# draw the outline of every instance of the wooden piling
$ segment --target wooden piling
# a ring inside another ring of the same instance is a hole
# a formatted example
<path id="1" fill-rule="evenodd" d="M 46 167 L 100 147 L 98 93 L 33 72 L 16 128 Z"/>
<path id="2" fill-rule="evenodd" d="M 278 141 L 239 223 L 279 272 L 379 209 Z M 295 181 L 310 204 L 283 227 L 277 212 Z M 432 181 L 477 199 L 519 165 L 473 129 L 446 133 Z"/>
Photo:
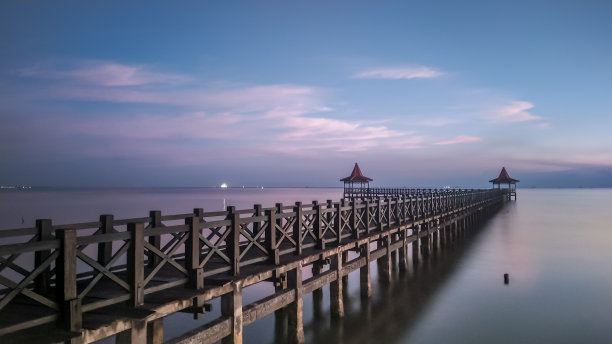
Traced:
<path id="1" fill-rule="evenodd" d="M 303 315 L 303 299 L 302 276 L 302 265 L 298 264 L 296 268 L 289 271 L 287 279 L 288 281 L 288 288 L 295 290 L 295 299 L 288 307 L 288 343 L 296 343 L 300 344 L 304 342 Z"/>
<path id="2" fill-rule="evenodd" d="M 229 317 L 230 321 L 230 334 L 222 339 L 222 344 L 241 344 L 243 340 L 242 335 L 243 326 L 242 315 L 242 281 L 235 281 L 231 283 L 232 291 L 221 296 L 221 310 L 222 316 Z"/>
<path id="3" fill-rule="evenodd" d="M 389 283 L 392 278 L 392 272 L 390 244 L 390 235 L 385 235 L 378 241 L 382 249 L 385 250 L 385 254 L 381 258 L 377 259 L 379 271 L 378 272 L 379 280 L 384 283 Z"/>
<path id="4" fill-rule="evenodd" d="M 330 283 L 330 309 L 332 317 L 336 318 L 340 318 L 344 317 L 344 313 L 343 292 L 342 293 L 343 285 L 341 276 L 342 268 L 342 258 L 340 253 L 331 256 L 331 264 L 330 269 L 336 273 L 336 279 Z"/>
<path id="5" fill-rule="evenodd" d="M 370 297 L 372 292 L 370 272 L 370 243 L 368 242 L 360 246 L 360 256 L 365 259 L 365 263 L 360 269 L 360 292 L 361 298 L 366 298 L 366 299 Z"/>

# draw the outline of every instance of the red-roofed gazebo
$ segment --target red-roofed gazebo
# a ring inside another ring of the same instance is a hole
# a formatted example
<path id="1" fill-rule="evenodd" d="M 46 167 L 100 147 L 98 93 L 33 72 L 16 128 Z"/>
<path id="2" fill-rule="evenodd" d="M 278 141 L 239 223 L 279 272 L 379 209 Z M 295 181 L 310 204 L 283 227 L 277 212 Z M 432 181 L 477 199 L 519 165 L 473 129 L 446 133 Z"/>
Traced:
<path id="1" fill-rule="evenodd" d="M 519 180 L 511 178 L 505 168 L 506 167 L 503 167 L 498 177 L 489 181 L 489 182 L 493 183 L 493 188 L 495 188 L 496 183 L 501 190 L 501 184 L 507 184 L 508 186 L 508 196 L 511 200 L 513 195 L 516 200 L 516 183 L 520 181 Z"/>
<path id="2" fill-rule="evenodd" d="M 350 176 L 341 179 L 339 180 L 344 182 L 344 198 L 350 198 L 361 197 L 368 194 L 369 186 L 369 182 L 374 180 L 364 176 L 361 171 L 358 163 L 356 163 Z M 356 184 L 359 187 L 355 187 Z"/>

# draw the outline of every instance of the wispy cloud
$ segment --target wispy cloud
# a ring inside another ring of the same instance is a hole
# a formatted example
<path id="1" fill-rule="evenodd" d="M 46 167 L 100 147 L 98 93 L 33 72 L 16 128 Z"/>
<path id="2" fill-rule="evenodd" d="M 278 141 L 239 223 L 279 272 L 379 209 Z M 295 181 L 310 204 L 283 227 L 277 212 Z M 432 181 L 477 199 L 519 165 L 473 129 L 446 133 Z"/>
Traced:
<path id="1" fill-rule="evenodd" d="M 368 150 L 374 147 L 391 148 L 395 138 L 406 139 L 411 133 L 389 128 L 382 120 L 375 122 L 335 118 L 333 109 L 326 105 L 326 96 L 324 91 L 315 87 L 289 84 L 279 84 L 247 86 L 232 84 L 212 83 L 194 78 L 192 87 L 176 87 L 190 79 L 176 74 L 154 72 L 146 66 L 131 66 L 101 61 L 80 63 L 73 67 L 55 68 L 37 66 L 21 71 L 23 77 L 53 80 L 52 84 L 39 88 L 31 96 L 38 98 L 121 103 L 161 104 L 176 106 L 176 111 L 163 114 L 127 114 L 123 116 L 86 117 L 72 116 L 57 116 L 53 118 L 67 134 L 84 134 L 110 140 L 155 142 L 157 146 L 161 141 L 192 140 L 212 140 L 220 144 L 230 137 L 233 145 L 248 145 L 251 149 L 296 154 L 307 151 L 311 154 L 325 154 Z M 127 150 L 131 147 L 143 147 L 139 144 L 129 144 Z"/>
<path id="2" fill-rule="evenodd" d="M 536 128 L 541 129 L 550 129 L 551 126 L 550 123 L 546 122 L 541 122 L 543 123 L 539 123 L 535 125 Z"/>
<path id="3" fill-rule="evenodd" d="M 154 71 L 151 67 L 144 65 L 128 65 L 105 61 L 86 60 L 76 62 L 74 65 L 67 67 L 50 66 L 49 64 L 41 64 L 20 70 L 20 75 L 29 77 L 58 80 L 71 83 L 102 86 L 120 87 L 127 86 L 138 86 L 154 84 L 174 84 L 183 83 L 192 79 L 188 76 L 171 73 L 166 73 Z"/>
<path id="4" fill-rule="evenodd" d="M 496 109 L 492 110 L 492 114 L 491 119 L 495 121 L 504 122 L 520 122 L 536 120 L 541 118 L 532 114 L 528 111 L 534 107 L 532 103 L 524 101 L 514 101 L 509 104 Z"/>
<path id="5" fill-rule="evenodd" d="M 461 120 L 457 119 L 448 118 L 444 118 L 440 117 L 442 118 L 432 118 L 420 120 L 412 121 L 411 122 L 412 125 L 426 126 L 437 127 L 448 126 L 446 125 L 455 124 L 461 122 Z"/>
<path id="6" fill-rule="evenodd" d="M 380 68 L 366 70 L 358 73 L 353 76 L 354 78 L 369 79 L 405 79 L 428 78 L 433 78 L 441 76 L 443 73 L 433 68 L 422 66 L 418 66 L 416 67 L 402 67 Z"/>
<path id="7" fill-rule="evenodd" d="M 457 137 L 447 140 L 439 141 L 434 144 L 439 145 L 447 145 L 465 143 L 482 141 L 482 139 L 478 137 L 468 136 L 457 136 Z"/>

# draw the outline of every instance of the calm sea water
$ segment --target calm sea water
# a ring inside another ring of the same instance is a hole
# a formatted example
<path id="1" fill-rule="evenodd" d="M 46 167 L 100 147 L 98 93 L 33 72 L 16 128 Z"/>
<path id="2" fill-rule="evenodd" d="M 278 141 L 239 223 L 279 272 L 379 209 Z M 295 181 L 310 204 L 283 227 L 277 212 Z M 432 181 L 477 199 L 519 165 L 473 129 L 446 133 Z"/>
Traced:
<path id="1" fill-rule="evenodd" d="M 539 190 L 519 190 L 518 201 L 510 203 L 479 229 L 452 246 L 441 249 L 405 274 L 396 274 L 391 286 L 376 283 L 376 264 L 372 264 L 374 297 L 366 302 L 359 299 L 359 272 L 349 274 L 349 284 L 345 297 L 346 317 L 340 322 L 329 318 L 328 287 L 324 288 L 323 314 L 315 317 L 310 294 L 304 298 L 304 324 L 307 342 L 386 343 L 612 343 L 612 274 L 609 270 L 612 263 L 612 190 L 599 189 Z M 109 213 L 121 218 L 146 216 L 149 210 L 161 210 L 164 214 L 185 213 L 197 207 L 212 211 L 222 209 L 224 205 L 235 205 L 239 209 L 251 207 L 255 202 L 270 206 L 277 202 L 338 200 L 342 189 L 234 189 L 168 188 L 162 189 L 48 190 L 0 191 L 0 229 L 33 226 L 36 218 L 52 218 L 56 224 L 96 220 L 101 213 Z M 219 305 L 213 302 L 213 312 L 195 321 L 187 314 L 176 314 L 165 319 L 164 328 L 166 340 L 219 316 Z M 274 335 L 274 316 L 268 316 L 244 328 L 244 340 L 248 343 L 283 342 L 283 337 Z M 244 303 L 250 303 L 264 296 L 273 289 L 271 285 L 245 288 Z M 503 273 L 510 274 L 510 283 L 506 286 L 503 281 Z"/>

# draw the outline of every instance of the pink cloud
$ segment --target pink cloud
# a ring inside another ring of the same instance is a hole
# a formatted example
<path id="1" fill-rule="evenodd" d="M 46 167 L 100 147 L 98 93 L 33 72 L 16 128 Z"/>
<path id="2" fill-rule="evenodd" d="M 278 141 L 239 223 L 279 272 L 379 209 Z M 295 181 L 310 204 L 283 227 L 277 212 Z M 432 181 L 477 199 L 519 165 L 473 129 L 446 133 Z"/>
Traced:
<path id="1" fill-rule="evenodd" d="M 515 101 L 510 104 L 497 109 L 493 111 L 495 115 L 491 118 L 496 121 L 507 122 L 519 122 L 535 120 L 541 118 L 532 114 L 527 111 L 533 108 L 533 104 L 529 102 L 521 101 Z"/>
<path id="2" fill-rule="evenodd" d="M 429 67 L 421 66 L 416 67 L 406 67 L 386 68 L 372 69 L 361 72 L 353 76 L 354 78 L 373 79 L 404 79 L 427 78 L 434 78 L 443 75 L 440 71 Z"/>
<path id="3" fill-rule="evenodd" d="M 375 123 L 334 118 L 330 115 L 322 116 L 334 110 L 325 105 L 325 95 L 322 89 L 302 85 L 280 84 L 249 86 L 221 84 L 205 84 L 198 88 L 176 88 L 177 83 L 188 80 L 176 74 L 157 73 L 142 65 L 132 66 L 100 61 L 92 61 L 69 68 L 34 67 L 22 72 L 23 76 L 57 80 L 56 84 L 46 88 L 40 88 L 30 95 L 35 98 L 65 99 L 122 103 L 162 104 L 184 107 L 178 113 L 129 115 L 124 117 L 70 117 L 61 128 L 69 132 L 131 140 L 149 141 L 187 138 L 196 140 L 233 138 L 234 142 L 249 142 L 252 148 L 268 149 L 281 141 L 285 151 L 294 153 L 298 150 L 322 153 L 356 151 L 364 151 L 374 147 L 391 148 L 414 147 L 414 142 L 410 140 L 409 133 L 389 128 L 379 121 Z M 412 69 L 412 77 L 431 77 L 432 69 Z M 405 145 L 398 147 L 396 139 L 404 139 Z M 408 70 L 401 70 L 402 78 L 409 77 Z M 154 88 L 148 86 L 153 84 L 160 84 Z"/>
<path id="4" fill-rule="evenodd" d="M 434 143 L 437 145 L 443 145 L 458 144 L 462 143 L 475 142 L 482 141 L 482 139 L 478 137 L 468 136 L 458 136 L 452 139 L 441 141 Z"/>
<path id="5" fill-rule="evenodd" d="M 536 128 L 541 129 L 549 129 L 551 127 L 550 124 L 551 123 L 545 122 L 541 123 L 539 123 L 535 125 Z"/>
<path id="6" fill-rule="evenodd" d="M 429 118 L 431 119 L 416 120 L 418 121 L 410 122 L 414 125 L 426 126 L 437 127 L 445 126 L 461 122 L 461 120 L 449 118 Z"/>

